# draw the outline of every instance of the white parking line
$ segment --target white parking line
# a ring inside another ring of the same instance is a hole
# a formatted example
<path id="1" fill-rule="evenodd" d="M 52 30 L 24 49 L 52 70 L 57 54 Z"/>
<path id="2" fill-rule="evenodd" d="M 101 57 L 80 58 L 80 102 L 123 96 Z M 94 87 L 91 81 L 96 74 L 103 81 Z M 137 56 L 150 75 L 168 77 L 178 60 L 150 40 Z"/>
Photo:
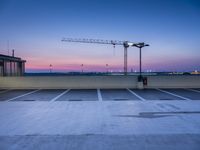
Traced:
<path id="1" fill-rule="evenodd" d="M 4 93 L 10 91 L 11 91 L 11 89 L 7 89 L 7 90 L 0 91 L 0 93 Z"/>
<path id="2" fill-rule="evenodd" d="M 22 95 L 20 95 L 16 97 L 6 100 L 7 102 L 10 101 L 15 100 L 15 99 L 23 97 L 31 94 L 37 92 L 41 90 L 42 89 L 38 89 L 33 91 L 32 91 Z"/>
<path id="3" fill-rule="evenodd" d="M 101 92 L 100 89 L 97 89 L 98 99 L 99 101 L 103 101 L 102 98 Z"/>
<path id="4" fill-rule="evenodd" d="M 176 97 L 178 97 L 185 100 L 191 100 L 191 99 L 178 95 L 164 90 L 157 88 L 156 89 L 156 90 L 166 93 L 172 95 Z"/>
<path id="5" fill-rule="evenodd" d="M 191 89 L 184 89 L 187 90 L 200 93 L 200 91 L 199 90 Z"/>
<path id="6" fill-rule="evenodd" d="M 147 100 L 143 98 L 131 90 L 127 88 L 127 89 L 130 93 L 134 95 L 138 98 L 143 101 L 145 101 Z"/>
<path id="7" fill-rule="evenodd" d="M 68 89 L 66 90 L 54 98 L 49 101 L 51 102 L 55 101 L 62 96 L 70 91 L 70 89 Z"/>

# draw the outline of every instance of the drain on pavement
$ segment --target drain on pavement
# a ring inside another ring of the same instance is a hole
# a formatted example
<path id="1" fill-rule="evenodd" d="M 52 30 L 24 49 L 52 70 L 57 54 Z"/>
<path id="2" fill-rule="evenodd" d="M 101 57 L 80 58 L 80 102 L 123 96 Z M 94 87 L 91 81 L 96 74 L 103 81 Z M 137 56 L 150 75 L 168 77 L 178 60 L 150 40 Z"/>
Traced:
<path id="1" fill-rule="evenodd" d="M 35 100 L 27 99 L 29 100 L 21 100 L 24 101 L 37 101 Z"/>
<path id="2" fill-rule="evenodd" d="M 115 101 L 121 101 L 128 100 L 130 99 L 126 99 L 120 98 L 122 99 L 118 98 L 120 99 L 112 99 Z"/>
<path id="3" fill-rule="evenodd" d="M 162 98 L 160 99 L 158 100 L 172 100 L 174 99 Z"/>
<path id="4" fill-rule="evenodd" d="M 82 101 L 82 99 L 70 99 L 67 101 Z"/>

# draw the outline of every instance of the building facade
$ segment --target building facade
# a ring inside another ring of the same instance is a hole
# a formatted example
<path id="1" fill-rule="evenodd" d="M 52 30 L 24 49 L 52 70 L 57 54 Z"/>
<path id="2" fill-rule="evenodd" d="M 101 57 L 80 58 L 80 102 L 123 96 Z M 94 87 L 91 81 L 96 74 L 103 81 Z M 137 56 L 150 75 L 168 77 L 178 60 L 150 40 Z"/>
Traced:
<path id="1" fill-rule="evenodd" d="M 0 54 L 0 76 L 23 76 L 25 72 L 25 63 L 26 61 L 21 59 L 21 58 L 16 57 L 12 56 L 4 55 Z"/>

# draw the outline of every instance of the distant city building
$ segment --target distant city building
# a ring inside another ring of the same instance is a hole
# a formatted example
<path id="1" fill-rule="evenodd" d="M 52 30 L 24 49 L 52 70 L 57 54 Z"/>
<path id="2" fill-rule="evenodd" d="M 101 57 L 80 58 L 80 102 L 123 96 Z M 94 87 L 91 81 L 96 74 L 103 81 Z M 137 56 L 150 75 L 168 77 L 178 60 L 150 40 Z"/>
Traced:
<path id="1" fill-rule="evenodd" d="M 194 70 L 196 71 L 191 72 L 191 74 L 200 74 L 200 71 Z"/>
<path id="2" fill-rule="evenodd" d="M 4 55 L 0 54 L 0 76 L 22 76 L 24 74 L 25 70 L 25 62 L 27 61 L 20 59 L 22 58 L 14 57 L 14 53 L 13 56 Z"/>

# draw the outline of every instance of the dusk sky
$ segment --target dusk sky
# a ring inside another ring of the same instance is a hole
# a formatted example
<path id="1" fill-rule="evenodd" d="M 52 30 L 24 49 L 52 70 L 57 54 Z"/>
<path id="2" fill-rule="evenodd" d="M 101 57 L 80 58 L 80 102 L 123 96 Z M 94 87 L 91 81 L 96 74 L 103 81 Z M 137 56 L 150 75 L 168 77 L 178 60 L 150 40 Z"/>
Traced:
<path id="1" fill-rule="evenodd" d="M 21 57 L 27 61 L 26 66 L 26 71 L 44 71 L 49 69 L 51 63 L 54 71 L 81 71 L 81 64 L 84 64 L 84 71 L 105 71 L 108 63 L 110 71 L 123 71 L 123 46 L 116 46 L 115 50 L 112 45 L 88 44 L 61 42 L 62 37 L 79 38 L 86 38 L 112 40 L 126 40 L 134 42 L 145 42 L 151 45 L 143 49 L 143 71 L 149 70 L 156 71 L 187 71 L 200 70 L 200 0 L 53 0 L 0 0 L 0 53 L 4 54 L 8 54 L 8 40 L 9 42 L 9 49 L 15 49 L 17 56 Z M 128 49 L 128 70 L 138 71 L 139 65 L 139 52 L 137 48 L 132 47 Z"/>

